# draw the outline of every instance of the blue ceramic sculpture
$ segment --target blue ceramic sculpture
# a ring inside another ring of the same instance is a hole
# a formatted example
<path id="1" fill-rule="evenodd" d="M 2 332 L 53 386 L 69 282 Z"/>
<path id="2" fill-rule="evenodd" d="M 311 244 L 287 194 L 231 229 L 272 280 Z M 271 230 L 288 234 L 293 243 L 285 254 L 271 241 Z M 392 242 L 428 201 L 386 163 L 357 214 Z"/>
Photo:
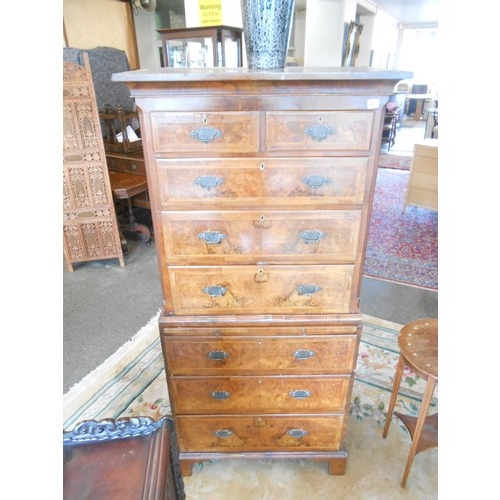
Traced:
<path id="1" fill-rule="evenodd" d="M 241 0 L 244 33 L 247 56 L 248 67 L 254 69 L 277 69 L 284 68 L 289 44 L 295 0 Z"/>

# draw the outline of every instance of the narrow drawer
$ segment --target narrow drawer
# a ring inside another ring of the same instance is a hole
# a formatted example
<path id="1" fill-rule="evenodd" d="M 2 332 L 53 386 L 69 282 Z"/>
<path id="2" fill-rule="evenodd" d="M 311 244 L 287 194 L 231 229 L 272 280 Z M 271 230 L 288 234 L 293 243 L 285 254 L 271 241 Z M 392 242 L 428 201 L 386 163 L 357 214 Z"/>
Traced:
<path id="1" fill-rule="evenodd" d="M 359 250 L 359 239 L 361 220 L 361 210 L 355 210 L 319 211 L 292 211 L 284 212 L 254 211 L 196 212 L 174 211 L 162 213 L 165 252 L 168 262 L 175 264 L 255 264 L 259 262 L 278 263 L 292 262 L 297 263 L 353 263 Z"/>
<path id="2" fill-rule="evenodd" d="M 271 376 L 251 377 L 170 377 L 169 393 L 177 414 L 265 413 L 332 413 L 345 411 L 350 387 L 350 376 L 340 376 L 292 377 Z"/>
<path id="3" fill-rule="evenodd" d="M 171 316 L 161 316 L 159 321 L 160 333 L 167 336 L 205 336 L 215 338 L 236 336 L 255 336 L 266 337 L 293 336 L 291 337 L 301 336 L 305 337 L 314 336 L 347 335 L 355 335 L 361 332 L 361 323 L 345 324 L 336 324 L 337 318 L 327 321 L 328 326 L 317 326 L 316 324 L 304 326 L 297 324 L 299 322 L 297 317 L 292 325 L 283 326 L 283 325 L 270 324 L 267 320 L 262 327 L 262 319 L 258 320 L 250 326 L 242 324 L 241 320 L 236 324 L 229 326 L 225 323 L 210 321 L 210 326 L 206 326 L 208 322 L 202 321 L 200 325 L 193 326 L 192 324 L 186 325 L 186 319 L 183 317 L 173 323 Z M 231 318 L 228 323 L 234 323 Z"/>
<path id="4" fill-rule="evenodd" d="M 339 374 L 352 372 L 355 367 L 357 348 L 357 335 L 333 335 L 328 336 L 289 338 L 291 337 L 248 337 L 244 338 L 232 337 L 207 338 L 203 337 L 172 337 L 162 336 L 163 349 L 169 374 L 174 375 L 222 375 L 235 373 L 244 374 L 252 374 L 257 370 L 264 375 L 317 374 Z"/>
<path id="5" fill-rule="evenodd" d="M 250 153 L 259 151 L 259 112 L 234 112 L 212 113 L 174 112 L 151 112 L 153 146 L 155 153 L 193 153 L 200 152 L 204 154 L 219 153 Z"/>
<path id="6" fill-rule="evenodd" d="M 348 313 L 354 270 L 354 265 L 304 266 L 259 266 L 191 267 L 173 266 L 163 270 L 168 274 L 164 279 L 170 279 L 172 286 L 172 297 L 174 313 L 179 315 L 220 314 L 314 314 Z"/>
<path id="7" fill-rule="evenodd" d="M 107 165 L 110 170 L 132 173 L 136 173 L 146 175 L 145 162 L 143 158 L 136 158 L 126 159 L 118 157 L 107 156 Z"/>
<path id="8" fill-rule="evenodd" d="M 337 151 L 341 150 L 350 151 L 356 150 L 363 151 L 368 151 L 372 140 L 374 113 L 370 111 L 322 111 L 317 112 L 266 112 L 266 150 L 271 152 L 286 151 Z"/>
<path id="9" fill-rule="evenodd" d="M 211 416 L 201 416 L 197 417 L 185 416 L 177 417 L 175 423 L 181 452 L 186 452 L 277 451 L 327 451 L 338 450 L 342 447 L 344 423 L 346 419 L 345 415 L 312 416 L 308 417 L 300 416 L 277 416 L 256 415 L 252 416 Z"/>
<path id="10" fill-rule="evenodd" d="M 157 160 L 161 204 L 165 207 L 178 206 L 182 208 L 201 207 L 239 207 L 261 205 L 264 201 L 267 206 L 282 207 L 300 206 L 319 207 L 345 205 L 358 205 L 364 203 L 369 157 L 353 157 L 305 158 L 298 158 L 209 159 L 163 159 Z"/>

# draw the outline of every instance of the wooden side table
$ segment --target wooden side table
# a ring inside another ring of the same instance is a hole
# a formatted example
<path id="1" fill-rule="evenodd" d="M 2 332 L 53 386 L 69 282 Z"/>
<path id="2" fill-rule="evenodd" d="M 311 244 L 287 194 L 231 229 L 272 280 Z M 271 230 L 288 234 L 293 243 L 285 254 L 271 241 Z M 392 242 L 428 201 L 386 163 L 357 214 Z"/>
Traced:
<path id="1" fill-rule="evenodd" d="M 132 201 L 133 197 L 147 191 L 148 189 L 147 179 L 144 175 L 124 172 L 113 171 L 109 170 L 109 176 L 113 197 L 116 202 L 125 202 L 127 210 L 126 220 L 120 223 L 120 230 L 123 232 L 137 232 L 141 234 L 143 241 L 148 242 L 151 237 L 151 233 L 148 227 L 142 224 L 137 223 L 133 211 L 133 205 Z"/>
<path id="2" fill-rule="evenodd" d="M 63 433 L 64 456 L 64 498 L 75 500 L 93 500 L 97 499 L 110 500 L 185 500 L 184 486 L 178 460 L 178 449 L 172 421 L 169 417 L 163 417 L 156 422 L 147 416 L 127 418 L 83 421 L 71 431 Z"/>
<path id="3" fill-rule="evenodd" d="M 416 454 L 429 448 L 438 447 L 438 414 L 427 415 L 435 387 L 438 382 L 438 319 L 428 318 L 410 322 L 401 329 L 398 339 L 400 353 L 383 434 L 384 439 L 387 435 L 405 366 L 410 367 L 414 372 L 427 381 L 418 418 L 398 412 L 394 413 L 404 424 L 410 433 L 412 441 L 401 485 L 405 487 L 413 460 Z"/>

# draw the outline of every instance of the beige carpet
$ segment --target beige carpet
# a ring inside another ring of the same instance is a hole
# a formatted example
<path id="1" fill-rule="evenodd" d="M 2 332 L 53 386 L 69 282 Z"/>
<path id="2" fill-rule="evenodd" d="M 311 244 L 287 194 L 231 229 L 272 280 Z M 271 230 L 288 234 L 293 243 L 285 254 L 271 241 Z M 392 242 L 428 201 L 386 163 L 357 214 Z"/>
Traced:
<path id="1" fill-rule="evenodd" d="M 186 496 L 188 500 L 313 500 L 378 499 L 382 500 L 403 499 L 438 499 L 438 449 L 423 451 L 415 457 L 406 488 L 402 489 L 400 485 L 409 447 L 409 439 L 396 423 L 392 424 L 386 439 L 382 439 L 382 428 L 374 420 L 368 419 L 357 422 L 352 418 L 348 428 L 347 439 L 349 456 L 345 476 L 328 476 L 326 463 L 306 460 L 223 460 L 193 466 L 193 475 L 184 478 Z"/>

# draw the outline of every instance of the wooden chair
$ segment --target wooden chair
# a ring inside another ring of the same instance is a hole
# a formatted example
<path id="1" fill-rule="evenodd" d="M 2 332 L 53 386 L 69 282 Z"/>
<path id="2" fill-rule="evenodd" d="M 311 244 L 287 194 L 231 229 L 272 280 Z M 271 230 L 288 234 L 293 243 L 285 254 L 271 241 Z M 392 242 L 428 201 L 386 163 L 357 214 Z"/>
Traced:
<path id="1" fill-rule="evenodd" d="M 384 439 L 387 436 L 405 366 L 411 368 L 414 372 L 427 381 L 418 417 L 415 417 L 398 412 L 394 413 L 403 423 L 410 433 L 412 440 L 401 484 L 404 489 L 406 485 L 408 477 L 415 455 L 420 452 L 438 446 L 438 414 L 427 415 L 435 388 L 438 382 L 438 319 L 428 318 L 410 322 L 401 329 L 398 339 L 400 353 L 383 434 Z"/>
<path id="2" fill-rule="evenodd" d="M 397 126 L 398 114 L 397 110 L 393 112 L 386 111 L 384 118 L 383 130 L 382 135 L 382 144 L 387 143 L 387 151 L 390 151 L 391 148 L 395 143 Z"/>

